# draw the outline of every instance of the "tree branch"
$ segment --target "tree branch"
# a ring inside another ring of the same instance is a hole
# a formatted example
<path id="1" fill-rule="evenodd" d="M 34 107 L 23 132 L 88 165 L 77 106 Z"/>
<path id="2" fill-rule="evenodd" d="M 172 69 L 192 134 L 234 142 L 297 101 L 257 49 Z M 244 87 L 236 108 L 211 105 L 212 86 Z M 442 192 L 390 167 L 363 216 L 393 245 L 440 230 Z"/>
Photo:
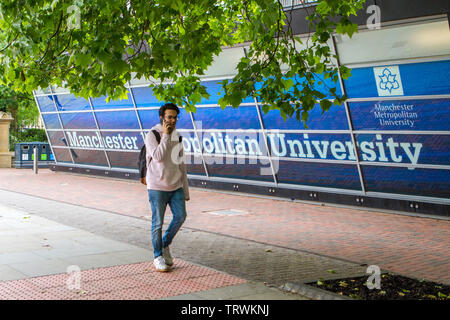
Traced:
<path id="1" fill-rule="evenodd" d="M 42 57 L 39 59 L 38 64 L 40 64 L 42 62 L 46 55 L 49 49 L 49 46 L 52 39 L 53 38 L 59 33 L 62 22 L 64 16 L 62 11 L 61 10 L 61 14 L 59 22 L 57 29 L 53 35 L 51 36 L 47 42 L 47 46 L 45 51 Z"/>
<path id="2" fill-rule="evenodd" d="M 0 50 L 0 52 L 6 51 L 5 50 L 9 47 L 16 41 L 19 35 L 19 32 L 14 39 L 4 48 Z M 12 32 L 11 33 L 12 35 Z"/>

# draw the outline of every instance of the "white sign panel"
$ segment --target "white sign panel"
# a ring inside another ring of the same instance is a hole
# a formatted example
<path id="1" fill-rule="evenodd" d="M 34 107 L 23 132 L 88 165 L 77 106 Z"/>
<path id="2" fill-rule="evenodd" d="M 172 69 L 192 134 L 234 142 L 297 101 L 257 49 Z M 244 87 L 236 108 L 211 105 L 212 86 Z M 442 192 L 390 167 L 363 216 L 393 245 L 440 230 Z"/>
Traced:
<path id="1" fill-rule="evenodd" d="M 395 96 L 404 95 L 402 83 L 399 68 L 398 66 L 389 66 L 385 67 L 374 67 L 373 69 L 376 82 L 377 86 L 378 96 Z"/>

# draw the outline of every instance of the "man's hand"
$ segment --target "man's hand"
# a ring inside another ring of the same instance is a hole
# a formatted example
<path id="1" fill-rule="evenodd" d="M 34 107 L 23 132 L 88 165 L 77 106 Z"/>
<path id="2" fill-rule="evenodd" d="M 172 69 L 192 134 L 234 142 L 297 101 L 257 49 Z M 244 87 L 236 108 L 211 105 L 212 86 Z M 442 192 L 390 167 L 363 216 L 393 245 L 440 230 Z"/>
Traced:
<path id="1" fill-rule="evenodd" d="M 166 134 L 170 135 L 172 132 L 174 128 L 173 126 L 168 123 L 168 122 L 164 120 L 163 123 L 163 133 Z"/>
<path id="2" fill-rule="evenodd" d="M 140 182 L 145 185 L 147 185 L 146 180 L 146 178 L 140 178 Z"/>

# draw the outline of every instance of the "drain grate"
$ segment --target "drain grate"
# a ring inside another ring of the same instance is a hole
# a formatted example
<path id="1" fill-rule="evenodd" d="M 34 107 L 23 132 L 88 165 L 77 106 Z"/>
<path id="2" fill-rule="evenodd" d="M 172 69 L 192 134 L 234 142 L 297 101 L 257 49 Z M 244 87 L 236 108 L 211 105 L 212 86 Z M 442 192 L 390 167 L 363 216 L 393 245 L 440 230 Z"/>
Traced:
<path id="1" fill-rule="evenodd" d="M 217 215 L 227 215 L 225 216 L 234 215 L 241 215 L 248 214 L 249 212 L 241 210 L 233 209 L 223 209 L 225 210 L 207 211 L 205 212 L 207 213 Z"/>

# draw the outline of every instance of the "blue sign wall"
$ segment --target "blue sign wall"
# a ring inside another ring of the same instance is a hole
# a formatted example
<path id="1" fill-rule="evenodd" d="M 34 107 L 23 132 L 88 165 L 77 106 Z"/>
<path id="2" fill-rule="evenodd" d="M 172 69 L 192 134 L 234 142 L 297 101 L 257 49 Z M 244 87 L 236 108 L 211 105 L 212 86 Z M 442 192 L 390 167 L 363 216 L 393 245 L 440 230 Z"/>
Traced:
<path id="1" fill-rule="evenodd" d="M 220 87 L 217 81 L 204 82 L 211 97 L 197 106 L 197 112 L 191 115 L 182 110 L 176 127 L 184 137 L 183 144 L 187 158 L 188 174 L 216 178 L 243 179 L 247 181 L 277 182 L 282 184 L 360 191 L 386 193 L 450 199 L 450 81 L 450 60 L 359 68 L 352 69 L 352 76 L 343 82 L 348 98 L 348 106 L 334 106 L 323 114 L 319 104 L 311 111 L 306 125 L 293 119 L 283 120 L 278 111 L 272 110 L 267 115 L 253 98 L 247 98 L 239 108 L 222 110 L 217 104 Z M 158 109 L 163 103 L 158 101 L 148 87 L 134 87 L 129 90 L 128 99 L 106 103 L 105 97 L 86 100 L 67 94 L 40 95 L 36 97 L 56 159 L 60 163 L 76 165 L 91 165 L 128 170 L 135 169 L 139 151 L 143 143 L 143 137 L 151 127 L 159 122 Z"/>

